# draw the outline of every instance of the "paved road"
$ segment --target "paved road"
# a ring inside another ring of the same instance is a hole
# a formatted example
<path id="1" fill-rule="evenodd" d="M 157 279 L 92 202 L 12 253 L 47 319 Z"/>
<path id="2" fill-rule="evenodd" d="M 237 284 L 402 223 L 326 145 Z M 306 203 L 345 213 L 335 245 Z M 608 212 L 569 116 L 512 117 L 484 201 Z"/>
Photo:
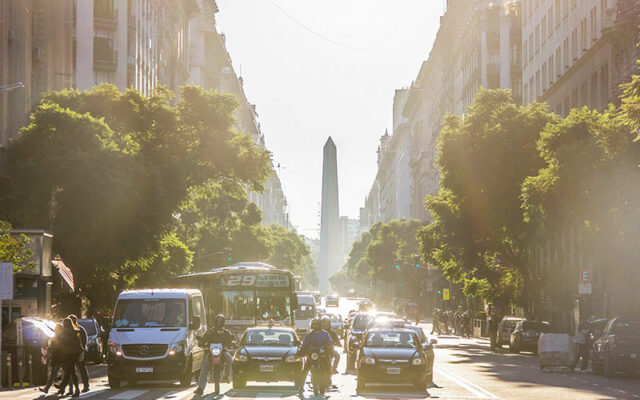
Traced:
<path id="1" fill-rule="evenodd" d="M 451 336 L 440 336 L 436 351 L 436 363 L 433 380 L 441 387 L 430 388 L 428 394 L 415 393 L 410 386 L 367 386 L 366 392 L 356 393 L 356 375 L 344 373 L 345 359 L 341 360 L 340 374 L 333 378 L 339 390 L 327 394 L 331 400 L 385 399 L 416 399 L 429 397 L 436 399 L 568 399 L 640 399 L 640 379 L 636 377 L 621 376 L 614 378 L 595 376 L 589 372 L 559 373 L 543 372 L 539 370 L 536 356 L 529 354 L 509 354 L 505 350 L 499 354 L 488 352 L 488 342 L 480 339 L 463 339 Z M 108 400 L 192 400 L 195 387 L 182 388 L 175 384 L 140 384 L 134 387 L 125 387 L 111 391 L 106 385 L 103 366 L 93 367 L 92 391 L 81 395 L 81 399 Z M 224 396 L 212 396 L 213 386 L 208 385 L 204 399 L 227 399 L 280 398 L 299 399 L 289 383 L 271 385 L 257 385 L 244 390 L 233 390 L 229 384 L 222 385 Z M 33 388 L 10 392 L 0 392 L 0 400 L 11 399 L 27 400 L 36 399 L 54 399 L 53 395 L 43 396 Z M 343 314 L 354 307 L 349 301 L 342 300 L 339 308 L 328 308 L 327 312 L 338 311 Z M 304 399 L 313 398 L 308 387 L 304 394 Z M 423 325 L 428 332 L 429 325 Z"/>

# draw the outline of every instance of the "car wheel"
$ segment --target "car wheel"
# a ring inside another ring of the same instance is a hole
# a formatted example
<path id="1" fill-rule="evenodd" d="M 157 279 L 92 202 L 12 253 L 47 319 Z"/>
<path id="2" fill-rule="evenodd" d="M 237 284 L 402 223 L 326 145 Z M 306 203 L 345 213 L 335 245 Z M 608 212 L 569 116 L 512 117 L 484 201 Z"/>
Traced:
<path id="1" fill-rule="evenodd" d="M 121 380 L 120 379 L 113 376 L 114 375 L 109 374 L 108 377 L 108 383 L 111 389 L 115 389 L 119 388 L 121 384 Z"/>
<path id="2" fill-rule="evenodd" d="M 614 361 L 613 361 L 611 356 L 607 355 L 605 359 L 603 372 L 605 376 L 610 378 L 614 376 L 616 371 L 615 368 Z"/>
<path id="3" fill-rule="evenodd" d="M 232 385 L 234 389 L 244 389 L 246 386 L 246 380 L 243 379 L 238 377 L 239 376 L 234 375 L 233 378 Z"/>
<path id="4" fill-rule="evenodd" d="M 364 391 L 366 383 L 365 378 L 360 374 L 358 374 L 357 377 L 357 391 Z"/>
<path id="5" fill-rule="evenodd" d="M 185 373 L 180 379 L 180 386 L 185 387 L 189 386 L 191 384 L 193 376 L 194 375 L 192 370 L 193 366 L 191 358 L 188 363 L 186 372 Z"/>

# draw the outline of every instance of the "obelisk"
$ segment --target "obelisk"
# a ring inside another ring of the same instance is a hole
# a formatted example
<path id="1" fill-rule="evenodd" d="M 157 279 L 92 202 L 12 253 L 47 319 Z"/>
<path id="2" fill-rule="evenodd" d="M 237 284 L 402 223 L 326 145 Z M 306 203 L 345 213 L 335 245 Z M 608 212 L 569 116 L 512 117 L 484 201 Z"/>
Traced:
<path id="1" fill-rule="evenodd" d="M 322 199 L 321 202 L 321 221 L 320 248 L 318 272 L 319 284 L 319 289 L 322 294 L 328 294 L 330 287 L 329 278 L 339 270 L 339 248 L 340 240 L 339 217 L 338 183 L 337 172 L 337 155 L 336 146 L 330 136 L 324 146 L 323 153 Z"/>

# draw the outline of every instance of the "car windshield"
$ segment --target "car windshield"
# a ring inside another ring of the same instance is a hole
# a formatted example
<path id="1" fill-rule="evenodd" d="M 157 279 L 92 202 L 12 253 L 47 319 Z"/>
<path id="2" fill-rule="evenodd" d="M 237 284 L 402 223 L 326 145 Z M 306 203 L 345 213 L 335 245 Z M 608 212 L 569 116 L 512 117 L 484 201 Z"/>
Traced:
<path id="1" fill-rule="evenodd" d="M 523 324 L 523 330 L 531 330 L 543 333 L 545 333 L 549 332 L 550 328 L 548 324 L 542 322 L 534 321 L 524 321 Z"/>
<path id="2" fill-rule="evenodd" d="M 297 310 L 295 314 L 297 319 L 309 319 L 314 318 L 314 306 L 312 305 L 299 305 Z"/>
<path id="3" fill-rule="evenodd" d="M 374 331 L 367 334 L 366 347 L 386 347 L 415 348 L 416 346 L 414 333 L 410 331 Z"/>
<path id="4" fill-rule="evenodd" d="M 358 315 L 355 320 L 353 324 L 353 329 L 358 330 L 365 330 L 372 319 L 371 316 L 367 315 Z"/>
<path id="5" fill-rule="evenodd" d="M 613 333 L 616 334 L 630 336 L 640 336 L 640 320 L 617 320 L 613 326 Z"/>
<path id="6" fill-rule="evenodd" d="M 144 298 L 146 299 L 126 299 L 118 301 L 115 313 L 113 325 L 116 328 L 143 328 L 166 327 L 182 327 L 186 326 L 186 301 L 181 299 Z"/>
<path id="7" fill-rule="evenodd" d="M 243 343 L 248 346 L 285 346 L 289 347 L 294 345 L 295 339 L 293 333 L 287 330 L 267 329 L 253 329 L 247 331 Z"/>
<path id="8" fill-rule="evenodd" d="M 78 325 L 79 325 L 84 328 L 88 336 L 92 336 L 97 334 L 96 325 L 94 321 L 92 320 L 78 320 Z"/>

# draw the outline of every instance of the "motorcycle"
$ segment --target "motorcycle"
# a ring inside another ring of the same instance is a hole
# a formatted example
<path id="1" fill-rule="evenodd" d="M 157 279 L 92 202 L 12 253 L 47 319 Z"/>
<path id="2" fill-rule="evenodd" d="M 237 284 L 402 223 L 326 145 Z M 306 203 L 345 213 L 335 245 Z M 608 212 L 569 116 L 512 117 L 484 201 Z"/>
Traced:
<path id="1" fill-rule="evenodd" d="M 324 395 L 330 385 L 330 359 L 325 349 L 318 349 L 320 350 L 310 352 L 309 361 L 311 364 L 311 382 L 315 396 Z"/>
<path id="2" fill-rule="evenodd" d="M 221 343 L 212 343 L 209 347 L 212 369 L 213 377 L 215 385 L 215 393 L 216 395 L 220 393 L 220 388 L 221 374 L 223 370 L 225 360 L 223 353 L 223 347 Z"/>

